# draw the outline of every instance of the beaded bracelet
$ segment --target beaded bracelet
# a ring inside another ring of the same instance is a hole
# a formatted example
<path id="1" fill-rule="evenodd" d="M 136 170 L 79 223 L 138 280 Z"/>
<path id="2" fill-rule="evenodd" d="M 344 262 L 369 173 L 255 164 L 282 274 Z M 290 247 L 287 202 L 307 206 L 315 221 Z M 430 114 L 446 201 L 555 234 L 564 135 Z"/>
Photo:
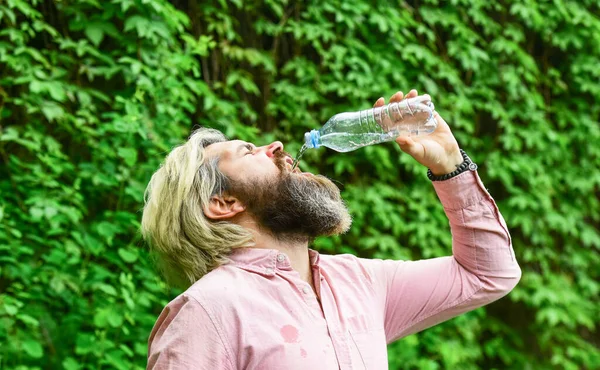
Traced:
<path id="1" fill-rule="evenodd" d="M 455 167 L 458 169 L 450 173 L 438 176 L 435 176 L 429 168 L 427 172 L 427 177 L 432 181 L 444 181 L 459 175 L 467 170 L 476 171 L 478 167 L 477 164 L 473 163 L 469 157 L 464 150 L 460 149 L 460 152 L 463 158 L 463 162 Z"/>

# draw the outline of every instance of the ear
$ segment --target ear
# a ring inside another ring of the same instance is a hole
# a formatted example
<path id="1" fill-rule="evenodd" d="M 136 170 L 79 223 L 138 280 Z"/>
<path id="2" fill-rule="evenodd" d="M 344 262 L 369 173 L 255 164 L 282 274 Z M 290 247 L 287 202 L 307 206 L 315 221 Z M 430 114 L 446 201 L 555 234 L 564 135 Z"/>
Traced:
<path id="1" fill-rule="evenodd" d="M 210 219 L 217 220 L 221 220 L 231 218 L 244 211 L 245 211 L 245 206 L 236 198 L 232 196 L 224 195 L 214 195 L 211 199 L 208 205 L 204 209 L 204 215 Z"/>

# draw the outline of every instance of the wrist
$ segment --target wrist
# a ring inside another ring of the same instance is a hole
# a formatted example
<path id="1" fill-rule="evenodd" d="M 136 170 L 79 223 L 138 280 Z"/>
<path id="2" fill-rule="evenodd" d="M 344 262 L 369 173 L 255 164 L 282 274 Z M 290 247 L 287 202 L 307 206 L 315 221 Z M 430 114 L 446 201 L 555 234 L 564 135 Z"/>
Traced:
<path id="1" fill-rule="evenodd" d="M 451 155 L 450 155 L 448 160 L 441 166 L 433 166 L 429 168 L 434 176 L 440 176 L 445 175 L 451 173 L 456 170 L 461 163 L 463 163 L 464 159 L 460 151 L 458 150 Z"/>
<path id="2" fill-rule="evenodd" d="M 456 166 L 456 169 L 451 172 L 440 175 L 435 175 L 431 169 L 428 169 L 427 176 L 431 181 L 443 181 L 457 176 L 462 173 L 466 171 L 476 171 L 478 167 L 461 148 L 460 153 L 462 160 L 460 164 Z"/>

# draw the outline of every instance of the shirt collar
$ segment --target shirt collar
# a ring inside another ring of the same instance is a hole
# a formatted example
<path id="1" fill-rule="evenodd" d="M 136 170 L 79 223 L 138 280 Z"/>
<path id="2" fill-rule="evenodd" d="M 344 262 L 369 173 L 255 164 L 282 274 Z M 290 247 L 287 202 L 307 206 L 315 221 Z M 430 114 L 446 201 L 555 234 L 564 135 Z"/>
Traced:
<path id="1" fill-rule="evenodd" d="M 252 248 L 236 248 L 229 257 L 230 263 L 238 267 L 248 271 L 252 271 L 267 276 L 274 276 L 277 270 L 293 271 L 288 256 L 284 253 L 274 249 Z M 319 253 L 309 248 L 309 259 L 312 269 L 317 268 L 320 260 Z"/>

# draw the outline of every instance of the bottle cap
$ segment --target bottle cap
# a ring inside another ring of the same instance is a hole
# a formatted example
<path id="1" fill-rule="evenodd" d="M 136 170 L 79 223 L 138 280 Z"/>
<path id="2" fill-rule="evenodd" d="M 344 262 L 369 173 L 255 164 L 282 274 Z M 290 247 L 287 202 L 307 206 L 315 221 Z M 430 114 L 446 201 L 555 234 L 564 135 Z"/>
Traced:
<path id="1" fill-rule="evenodd" d="M 305 138 L 305 145 L 309 148 L 316 148 L 320 147 L 320 134 L 318 130 L 312 130 L 309 132 L 305 133 L 304 140 Z"/>

